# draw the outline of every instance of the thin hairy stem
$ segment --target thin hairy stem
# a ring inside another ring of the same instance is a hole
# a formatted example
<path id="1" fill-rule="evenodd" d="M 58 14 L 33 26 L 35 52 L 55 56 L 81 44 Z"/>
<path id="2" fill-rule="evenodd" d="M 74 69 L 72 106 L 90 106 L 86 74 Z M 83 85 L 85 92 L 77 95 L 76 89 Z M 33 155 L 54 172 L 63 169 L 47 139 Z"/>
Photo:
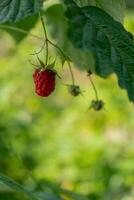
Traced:
<path id="1" fill-rule="evenodd" d="M 99 100 L 97 90 L 92 79 L 90 75 L 89 74 L 89 79 L 91 83 L 95 93 L 96 100 L 98 101 Z"/>
<path id="2" fill-rule="evenodd" d="M 41 65 L 36 64 L 32 63 L 30 59 L 28 59 L 29 63 L 35 67 L 38 67 L 36 66 L 41 67 Z"/>
<path id="3" fill-rule="evenodd" d="M 44 48 L 46 44 L 46 42 L 44 42 L 42 46 L 38 52 L 30 54 L 31 55 L 37 55 L 41 53 Z"/>
<path id="4" fill-rule="evenodd" d="M 72 69 L 71 65 L 69 61 L 67 61 L 70 72 L 72 80 L 73 85 L 75 85 L 75 81 Z"/>
<path id="5" fill-rule="evenodd" d="M 65 59 L 68 65 L 70 72 L 72 80 L 73 85 L 75 85 L 75 81 L 72 69 L 70 62 L 68 60 L 67 56 L 66 56 L 61 48 L 49 40 L 48 41 L 49 43 L 56 48 L 57 48 L 62 55 Z"/>
<path id="6" fill-rule="evenodd" d="M 16 27 L 14 27 L 7 25 L 0 25 L 0 29 L 1 28 L 12 30 L 19 32 L 23 34 L 27 34 L 26 35 L 28 34 L 33 37 L 42 41 L 43 41 L 43 38 L 42 38 L 27 31 Z"/>
<path id="7" fill-rule="evenodd" d="M 45 37 L 46 49 L 46 65 L 47 67 L 49 57 L 47 56 L 49 56 L 48 53 L 48 41 L 47 32 L 45 26 L 44 20 L 41 14 L 39 13 L 41 21 L 43 28 Z"/>
<path id="8" fill-rule="evenodd" d="M 48 43 L 50 44 L 59 50 L 59 51 L 65 59 L 68 65 L 70 72 L 72 80 L 73 85 L 75 85 L 75 81 L 71 65 L 69 61 L 68 62 L 68 57 L 66 56 L 61 48 L 48 39 L 46 30 L 45 26 L 44 21 L 41 15 L 40 16 L 43 27 L 45 36 L 45 42 L 41 48 L 40 51 L 35 53 L 36 54 L 30 54 L 32 55 L 39 54 L 41 52 L 45 45 L 46 43 L 46 66 L 48 62 Z M 33 37 L 39 40 L 44 42 L 44 39 L 43 38 L 29 32 L 20 28 L 13 27 L 8 25 L 0 25 L 0 28 L 2 28 L 17 31 L 15 32 L 20 32 L 20 33 L 28 35 L 26 34 L 28 34 L 32 37 Z"/>

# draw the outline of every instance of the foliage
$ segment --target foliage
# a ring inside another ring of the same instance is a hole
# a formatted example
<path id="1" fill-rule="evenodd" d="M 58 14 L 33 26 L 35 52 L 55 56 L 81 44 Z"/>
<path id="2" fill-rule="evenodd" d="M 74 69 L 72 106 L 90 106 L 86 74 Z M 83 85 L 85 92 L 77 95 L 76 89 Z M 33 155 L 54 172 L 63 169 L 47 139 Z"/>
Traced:
<path id="1" fill-rule="evenodd" d="M 120 91 L 116 86 L 116 80 L 113 74 L 110 79 L 104 80 L 97 77 L 95 79 L 101 96 L 106 103 L 106 110 L 96 114 L 92 110 L 88 112 L 83 113 L 90 105 L 92 94 L 83 93 L 84 97 L 80 96 L 77 100 L 69 97 L 65 89 L 65 86 L 61 86 L 60 79 L 55 93 L 47 100 L 41 99 L 34 95 L 31 76 L 33 69 L 29 67 L 29 63 L 26 61 L 33 49 L 40 48 L 39 40 L 29 37 L 22 41 L 31 29 L 36 25 L 38 26 L 34 30 L 39 37 L 42 37 L 41 30 L 37 15 L 35 15 L 42 6 L 42 1 L 18 1 L 18 5 L 23 2 L 21 11 L 26 8 L 26 17 L 22 11 L 19 16 L 13 6 L 14 1 L 6 0 L 1 0 L 0 7 L 4 12 L 0 12 L 1 28 L 7 31 L 11 34 L 16 42 L 16 44 L 2 31 L 0 40 L 2 48 L 0 51 L 0 111 L 1 115 L 0 126 L 0 199 L 5 200 L 16 200 L 35 199 L 58 200 L 62 199 L 85 200 L 89 199 L 94 200 L 116 200 L 133 199 L 134 170 L 133 167 L 134 162 L 133 155 L 133 133 L 134 127 L 133 120 L 134 116 L 133 109 L 126 100 L 124 91 Z M 89 86 L 86 81 L 84 71 L 90 69 L 98 75 L 105 78 L 114 72 L 118 77 L 119 81 L 119 85 L 127 90 L 130 99 L 132 102 L 134 97 L 133 68 L 133 46 L 132 35 L 126 31 L 119 22 L 123 22 L 124 11 L 125 7 L 124 1 L 109 1 L 108 5 L 105 0 L 96 0 L 74 1 L 78 4 L 68 0 L 68 1 L 50 1 L 45 1 L 42 13 L 45 18 L 49 34 L 58 44 L 81 71 L 76 70 L 75 74 L 83 89 L 87 91 Z M 26 35 L 15 31 L 10 27 L 19 28 L 25 30 Z M 8 22 L 9 16 L 13 15 L 12 21 L 20 20 L 17 22 Z M 59 64 L 56 62 L 57 70 L 62 74 Z M 6 15 L 6 11 L 10 7 L 11 12 Z M 97 35 L 94 45 L 92 38 Z M 64 83 L 69 81 L 64 77 Z M 37 3 L 34 8 L 33 2 Z"/>
<path id="2" fill-rule="evenodd" d="M 106 200 L 128 198 L 133 199 L 133 161 L 133 134 L 134 126 L 133 122 L 134 114 L 133 109 L 125 97 L 125 91 L 120 91 L 116 85 L 116 81 L 114 76 L 107 80 L 107 85 L 104 80 L 99 78 L 95 78 L 96 84 L 100 94 L 106 103 L 106 110 L 96 114 L 92 110 L 87 112 L 90 101 L 93 97 L 91 88 L 88 81 L 86 81 L 84 72 L 80 72 L 76 71 L 77 80 L 80 84 L 82 90 L 89 91 L 84 93 L 84 98 L 81 96 L 75 99 L 68 95 L 66 87 L 62 85 L 60 79 L 54 94 L 47 99 L 40 98 L 35 95 L 31 75 L 34 71 L 27 60 L 31 52 L 38 47 L 39 43 L 29 37 L 17 47 L 6 33 L 1 34 L 1 43 L 2 47 L 0 63 L 0 111 L 1 115 L 0 126 L 0 172 L 11 178 L 28 190 L 33 193 L 42 193 L 55 196 L 59 195 L 66 199 L 85 199 L 85 194 L 90 200 L 99 199 Z M 31 198 L 21 192 L 14 192 L 0 183 L 0 199 L 5 200 L 23 200 Z M 59 65 L 56 68 L 61 75 L 63 72 Z M 65 76 L 65 84 L 70 81 Z M 38 27 L 34 30 L 38 32 Z M 64 70 L 68 73 L 65 66 Z"/>
<path id="3" fill-rule="evenodd" d="M 33 0 L 28 0 L 30 1 L 24 0 L 2 0 L 0 3 L 0 19 L 1 23 L 8 22 L 15 22 L 22 19 L 35 14 L 39 11 L 43 3 L 43 0 L 37 0 L 39 1 Z"/>
<path id="4" fill-rule="evenodd" d="M 98 75 L 102 77 L 106 77 L 113 73 L 117 75 L 120 88 L 126 88 L 130 101 L 134 102 L 134 47 L 133 38 L 132 34 L 126 31 L 120 23 L 123 21 L 125 9 L 125 0 L 115 1 L 111 1 L 107 4 L 105 0 L 93 1 L 82 1 L 64 0 L 60 2 L 65 3 L 67 11 L 65 12 L 68 19 L 68 32 L 66 25 L 62 26 L 64 20 L 64 16 L 61 15 L 64 14 L 63 8 L 60 15 L 56 13 L 56 19 L 61 26 L 57 35 L 64 34 L 64 42 L 70 40 L 75 47 L 70 48 L 68 44 L 64 44 L 64 50 L 71 53 L 69 55 L 74 63 L 77 59 L 78 53 L 82 58 L 82 62 L 78 63 L 81 67 L 87 69 L 87 66 L 92 71 Z M 15 3 L 17 1 L 7 1 L 3 0 L 0 5 L 1 12 L 0 19 L 1 23 L 10 21 L 14 22 L 23 18 L 33 15 L 40 10 L 43 2 L 41 1 L 23 1 L 19 1 Z M 26 23 L 27 19 L 23 22 L 21 22 L 22 26 L 24 29 L 30 30 L 36 21 L 31 22 L 29 21 Z M 58 7 L 55 7 L 53 10 L 57 12 Z M 94 62 L 91 57 L 93 54 Z M 91 61 L 91 65 L 87 64 Z M 14 25 L 19 27 L 19 24 Z M 60 45 L 59 39 L 57 39 L 57 40 Z M 27 23 L 30 25 L 28 28 Z M 116 20 L 120 21 L 119 23 Z"/>
<path id="5" fill-rule="evenodd" d="M 115 1 L 117 0 L 110 0 L 107 4 L 107 0 L 83 0 L 85 1 L 81 0 L 75 0 L 73 1 L 77 3 L 77 5 L 78 5 L 82 7 L 87 6 L 96 6 L 107 12 L 109 14 L 116 20 L 120 22 L 123 22 L 124 20 L 125 13 L 126 7 L 126 2 L 125 0 L 121 0 Z"/>
<path id="6" fill-rule="evenodd" d="M 134 65 L 133 61 L 134 57 L 134 48 L 133 37 L 125 31 L 122 25 L 115 21 L 108 15 L 103 11 L 96 7 L 92 7 L 80 8 L 73 3 L 73 1 L 67 1 L 68 6 L 68 10 L 65 15 L 68 17 L 70 22 L 69 37 L 74 44 L 76 48 L 80 48 L 82 50 L 91 51 L 94 55 L 96 61 L 95 68 L 96 73 L 103 77 L 107 77 L 110 74 L 114 72 L 117 74 L 119 81 L 119 85 L 127 90 L 130 100 L 133 101 L 134 99 L 134 83 L 133 85 L 134 78 L 133 73 L 134 75 Z"/>

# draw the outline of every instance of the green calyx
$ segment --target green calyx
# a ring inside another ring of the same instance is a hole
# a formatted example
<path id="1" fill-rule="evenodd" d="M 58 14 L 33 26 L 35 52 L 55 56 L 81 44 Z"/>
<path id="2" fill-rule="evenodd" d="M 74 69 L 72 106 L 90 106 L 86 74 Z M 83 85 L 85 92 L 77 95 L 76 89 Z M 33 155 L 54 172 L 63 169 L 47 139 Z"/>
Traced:
<path id="1" fill-rule="evenodd" d="M 77 96 L 81 94 L 81 90 L 79 86 L 77 85 L 68 85 L 68 90 L 71 95 L 76 97 Z"/>
<path id="2" fill-rule="evenodd" d="M 104 102 L 101 100 L 92 100 L 90 108 L 92 108 L 96 111 L 99 111 L 103 109 L 104 107 Z"/>

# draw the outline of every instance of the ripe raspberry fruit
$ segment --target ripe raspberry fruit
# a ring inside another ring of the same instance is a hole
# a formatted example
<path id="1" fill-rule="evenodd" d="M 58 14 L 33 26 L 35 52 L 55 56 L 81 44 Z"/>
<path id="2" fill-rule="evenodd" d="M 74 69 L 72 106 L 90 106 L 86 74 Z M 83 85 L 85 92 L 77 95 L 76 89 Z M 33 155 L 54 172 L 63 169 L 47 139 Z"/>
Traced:
<path id="1" fill-rule="evenodd" d="M 34 81 L 35 85 L 35 90 L 36 94 L 43 97 L 47 97 L 48 96 L 54 91 L 55 87 L 55 78 L 56 74 L 53 70 L 49 69 L 45 69 L 43 70 L 39 69 L 35 69 L 33 76 Z"/>

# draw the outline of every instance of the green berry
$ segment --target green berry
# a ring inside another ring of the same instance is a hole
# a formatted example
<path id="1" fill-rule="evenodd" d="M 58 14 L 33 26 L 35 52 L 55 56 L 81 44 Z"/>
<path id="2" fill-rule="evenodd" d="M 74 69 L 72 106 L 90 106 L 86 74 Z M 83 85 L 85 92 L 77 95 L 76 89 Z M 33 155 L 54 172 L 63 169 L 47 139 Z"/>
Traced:
<path id="1" fill-rule="evenodd" d="M 68 85 L 68 89 L 69 93 L 73 96 L 77 96 L 81 94 L 81 90 L 79 86 L 77 85 Z"/>

